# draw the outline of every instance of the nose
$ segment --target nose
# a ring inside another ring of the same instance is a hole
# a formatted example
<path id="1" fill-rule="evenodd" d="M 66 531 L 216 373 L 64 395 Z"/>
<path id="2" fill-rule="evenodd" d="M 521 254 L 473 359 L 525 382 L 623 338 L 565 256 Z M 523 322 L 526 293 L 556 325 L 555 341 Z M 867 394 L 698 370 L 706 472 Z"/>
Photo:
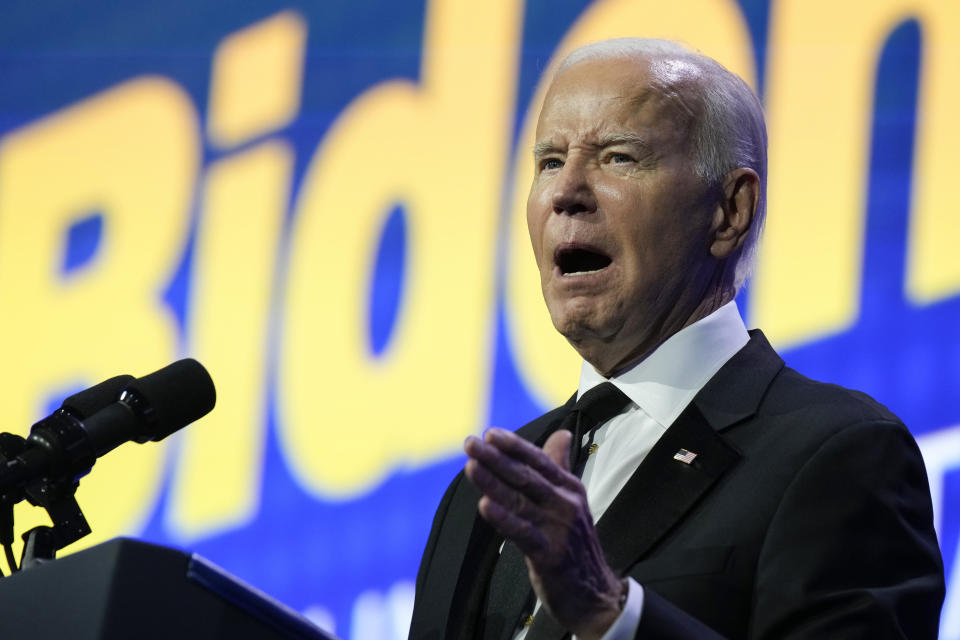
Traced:
<path id="1" fill-rule="evenodd" d="M 580 163 L 569 158 L 553 181 L 553 190 L 551 197 L 554 214 L 574 215 L 595 212 L 597 207 L 595 194 L 589 180 L 587 169 Z"/>

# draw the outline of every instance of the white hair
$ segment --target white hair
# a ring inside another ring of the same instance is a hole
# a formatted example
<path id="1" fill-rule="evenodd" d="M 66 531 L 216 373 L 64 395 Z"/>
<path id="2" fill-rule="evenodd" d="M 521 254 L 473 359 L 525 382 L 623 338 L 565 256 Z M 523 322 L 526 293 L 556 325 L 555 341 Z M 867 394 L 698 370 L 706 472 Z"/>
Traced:
<path id="1" fill-rule="evenodd" d="M 558 74 L 568 67 L 591 60 L 628 59 L 647 61 L 654 59 L 675 60 L 692 64 L 700 73 L 698 90 L 689 95 L 699 103 L 700 113 L 694 124 L 692 140 L 696 173 L 711 185 L 720 187 L 726 174 L 738 168 L 750 168 L 759 175 L 760 193 L 758 206 L 748 235 L 737 257 L 733 284 L 737 292 L 752 273 L 759 239 L 764 223 L 766 211 L 767 136 L 762 105 L 754 91 L 739 77 L 711 58 L 672 41 L 641 38 L 620 38 L 585 45 L 571 52 L 558 67 Z"/>

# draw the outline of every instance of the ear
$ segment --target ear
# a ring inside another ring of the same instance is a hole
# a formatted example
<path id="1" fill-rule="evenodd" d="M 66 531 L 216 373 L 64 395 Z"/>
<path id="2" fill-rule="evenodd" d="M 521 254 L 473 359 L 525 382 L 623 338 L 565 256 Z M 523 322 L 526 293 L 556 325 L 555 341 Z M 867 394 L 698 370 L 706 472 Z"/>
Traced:
<path id="1" fill-rule="evenodd" d="M 712 230 L 713 236 L 710 251 L 715 258 L 722 259 L 734 254 L 744 243 L 752 226 L 759 202 L 760 196 L 759 178 L 756 172 L 748 168 L 738 168 L 727 175 L 724 180 L 722 198 L 715 212 Z"/>

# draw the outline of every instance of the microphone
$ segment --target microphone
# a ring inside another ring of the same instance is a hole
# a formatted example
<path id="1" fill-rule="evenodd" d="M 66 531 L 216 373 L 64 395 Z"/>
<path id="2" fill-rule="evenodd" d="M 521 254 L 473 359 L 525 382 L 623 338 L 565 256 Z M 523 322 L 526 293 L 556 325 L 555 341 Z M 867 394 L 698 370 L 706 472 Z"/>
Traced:
<path id="1" fill-rule="evenodd" d="M 119 375 L 102 382 L 67 398 L 61 403 L 61 409 L 66 411 L 80 420 L 91 416 L 118 399 L 120 394 L 135 378 L 129 375 Z"/>
<path id="2" fill-rule="evenodd" d="M 23 488 L 39 479 L 74 483 L 89 472 L 97 458 L 128 441 L 138 442 L 159 441 L 210 412 L 215 404 L 216 394 L 212 380 L 204 367 L 194 359 L 183 359 L 139 379 L 126 375 L 114 377 L 67 398 L 56 412 L 33 425 L 23 449 L 5 460 L 0 455 L 0 489 Z"/>

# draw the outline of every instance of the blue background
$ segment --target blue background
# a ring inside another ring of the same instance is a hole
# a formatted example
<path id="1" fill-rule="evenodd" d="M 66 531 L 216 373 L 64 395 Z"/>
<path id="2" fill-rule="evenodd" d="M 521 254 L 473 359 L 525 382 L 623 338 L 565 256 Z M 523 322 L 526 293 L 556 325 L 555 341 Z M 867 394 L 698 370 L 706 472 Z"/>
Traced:
<path id="1" fill-rule="evenodd" d="M 17 3 L 5 7 L 0 29 L 0 135 L 134 76 L 153 72 L 173 79 L 190 93 L 200 113 L 206 113 L 212 52 L 223 37 L 283 9 L 294 8 L 310 27 L 300 113 L 281 133 L 296 149 L 295 193 L 311 155 L 335 117 L 364 89 L 389 78 L 418 79 L 425 3 L 405 0 L 222 3 L 195 0 L 156 3 L 72 2 Z M 877 69 L 867 201 L 866 247 L 859 319 L 851 329 L 782 353 L 789 364 L 809 376 L 864 390 L 891 408 L 920 436 L 960 423 L 960 339 L 956 327 L 960 312 L 960 296 L 919 308 L 902 297 L 921 33 L 916 22 L 905 21 L 889 36 Z M 447 483 L 463 464 L 458 456 L 424 468 L 394 472 L 369 493 L 347 502 L 325 503 L 305 492 L 291 475 L 276 443 L 276 386 L 271 379 L 268 386 L 267 437 L 260 512 L 251 524 L 198 541 L 192 548 L 297 609 L 335 622 L 336 632 L 346 638 L 404 636 L 405 630 L 387 620 L 371 623 L 380 596 L 414 578 L 434 509 Z M 526 3 L 516 105 L 528 105 L 541 73 L 561 38 L 589 3 L 578 0 L 530 0 Z M 407 226 L 402 206 L 389 215 L 377 256 L 368 329 L 374 354 L 387 343 L 403 292 Z M 506 336 L 502 283 L 498 295 L 493 375 L 484 423 L 515 428 L 543 411 L 520 381 Z M 61 262 L 63 274 L 82 267 L 96 254 L 102 227 L 94 210 L 66 229 L 67 249 Z M 960 483 L 955 472 L 945 476 L 941 540 L 948 572 L 953 563 L 960 525 L 956 505 Z M 767 0 L 740 0 L 752 36 L 761 80 L 766 56 L 769 7 Z M 182 264 L 164 297 L 183 323 L 193 263 L 189 238 Z M 168 494 L 165 489 L 140 537 L 168 545 L 173 542 L 162 519 Z M 204 163 L 217 159 L 218 151 L 207 148 Z M 524 113 L 517 107 L 514 136 Z M 741 310 L 750 293 L 741 293 Z M 367 626 L 353 620 L 366 616 Z"/>

